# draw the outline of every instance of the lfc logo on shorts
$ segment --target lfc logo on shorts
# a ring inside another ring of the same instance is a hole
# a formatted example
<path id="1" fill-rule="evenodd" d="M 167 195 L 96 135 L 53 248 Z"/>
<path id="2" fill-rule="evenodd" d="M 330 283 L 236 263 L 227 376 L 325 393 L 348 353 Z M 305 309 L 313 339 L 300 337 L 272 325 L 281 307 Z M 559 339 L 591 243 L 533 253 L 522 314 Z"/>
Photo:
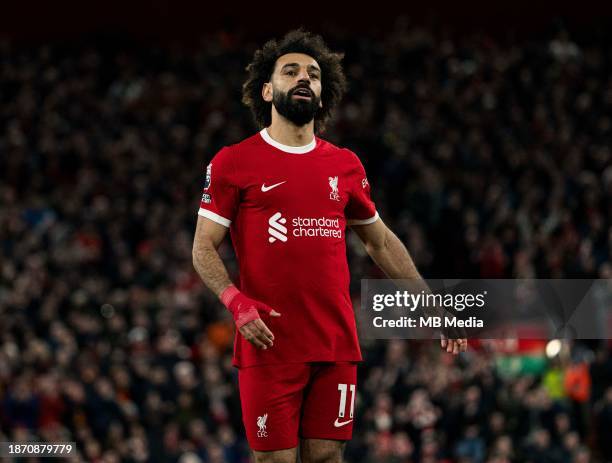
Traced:
<path id="1" fill-rule="evenodd" d="M 268 415 L 267 413 L 262 416 L 257 417 L 257 424 L 259 428 L 259 430 L 257 433 L 257 437 L 268 437 L 268 434 L 266 430 L 266 423 Z"/>

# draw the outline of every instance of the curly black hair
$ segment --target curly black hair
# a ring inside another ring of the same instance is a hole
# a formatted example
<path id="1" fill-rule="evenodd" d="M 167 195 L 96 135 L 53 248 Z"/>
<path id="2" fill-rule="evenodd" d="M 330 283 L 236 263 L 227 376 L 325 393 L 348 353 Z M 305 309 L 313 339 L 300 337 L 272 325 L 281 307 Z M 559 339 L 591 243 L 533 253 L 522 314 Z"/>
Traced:
<path id="1" fill-rule="evenodd" d="M 347 85 L 341 62 L 344 54 L 331 51 L 321 37 L 300 28 L 289 32 L 278 42 L 274 39 L 265 43 L 263 47 L 255 52 L 252 62 L 247 67 L 248 77 L 242 88 L 242 101 L 251 111 L 257 125 L 261 128 L 269 126 L 271 122 L 271 111 L 272 103 L 264 101 L 261 94 L 264 83 L 270 81 L 277 59 L 283 55 L 290 53 L 302 53 L 310 56 L 317 61 L 321 69 L 322 98 L 322 106 L 315 115 L 315 132 L 319 133 L 323 132 L 327 123 L 346 90 Z"/>

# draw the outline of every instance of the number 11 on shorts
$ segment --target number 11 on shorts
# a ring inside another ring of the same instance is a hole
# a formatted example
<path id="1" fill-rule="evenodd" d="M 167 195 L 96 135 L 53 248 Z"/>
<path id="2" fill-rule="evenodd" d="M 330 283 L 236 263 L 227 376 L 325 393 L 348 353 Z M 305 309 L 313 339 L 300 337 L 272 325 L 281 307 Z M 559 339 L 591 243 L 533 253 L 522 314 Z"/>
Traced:
<path id="1" fill-rule="evenodd" d="M 354 411 L 355 395 L 355 384 L 343 384 L 338 384 L 338 389 L 340 392 L 340 399 L 338 417 L 343 418 L 345 417 L 346 406 L 347 392 L 350 386 L 351 397 L 350 408 L 350 414 L 349 418 L 353 418 Z"/>

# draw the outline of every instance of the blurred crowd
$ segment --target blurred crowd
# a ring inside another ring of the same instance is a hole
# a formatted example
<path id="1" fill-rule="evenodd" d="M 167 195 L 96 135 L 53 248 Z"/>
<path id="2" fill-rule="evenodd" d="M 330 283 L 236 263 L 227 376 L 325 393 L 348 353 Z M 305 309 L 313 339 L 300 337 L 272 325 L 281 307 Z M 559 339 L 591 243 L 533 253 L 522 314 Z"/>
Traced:
<path id="1" fill-rule="evenodd" d="M 258 45 L 235 34 L 208 35 L 195 49 L 154 47 L 114 40 L 38 46 L 0 43 L 0 441 L 48 440 L 77 442 L 79 461 L 113 463 L 117 462 L 243 463 L 250 458 L 241 421 L 236 371 L 231 365 L 233 328 L 224 309 L 204 287 L 192 267 L 191 247 L 206 164 L 218 149 L 253 134 L 256 129 L 239 99 L 244 70 Z M 482 34 L 459 38 L 417 27 L 402 19 L 377 39 L 329 30 L 329 44 L 344 51 L 350 90 L 324 138 L 352 149 L 363 159 L 380 215 L 406 244 L 422 274 L 428 277 L 539 278 L 611 278 L 612 228 L 612 40 L 582 40 L 562 30 L 538 41 L 505 43 Z M 572 463 L 612 461 L 612 360 L 609 346 L 599 343 L 571 346 L 567 358 L 553 360 L 539 374 L 503 376 L 491 349 L 475 348 L 456 359 L 441 353 L 434 342 L 363 342 L 364 364 L 360 365 L 355 436 L 345 451 L 347 462 Z M 356 296 L 362 276 L 381 276 L 354 235 L 349 235 L 348 250 Z M 236 270 L 230 242 L 219 248 L 234 277 Z M 578 391 L 567 375 L 578 370 Z"/>

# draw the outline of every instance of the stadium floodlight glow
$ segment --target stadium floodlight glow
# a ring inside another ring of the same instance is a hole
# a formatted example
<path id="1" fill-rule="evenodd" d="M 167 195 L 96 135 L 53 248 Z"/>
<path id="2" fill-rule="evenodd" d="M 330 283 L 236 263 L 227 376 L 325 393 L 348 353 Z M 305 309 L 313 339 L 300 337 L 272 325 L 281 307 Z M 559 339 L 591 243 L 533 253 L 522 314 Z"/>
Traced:
<path id="1" fill-rule="evenodd" d="M 548 358 L 552 358 L 556 356 L 560 353 L 562 346 L 562 341 L 558 339 L 553 339 L 555 340 L 552 340 L 547 343 L 545 351 Z"/>

